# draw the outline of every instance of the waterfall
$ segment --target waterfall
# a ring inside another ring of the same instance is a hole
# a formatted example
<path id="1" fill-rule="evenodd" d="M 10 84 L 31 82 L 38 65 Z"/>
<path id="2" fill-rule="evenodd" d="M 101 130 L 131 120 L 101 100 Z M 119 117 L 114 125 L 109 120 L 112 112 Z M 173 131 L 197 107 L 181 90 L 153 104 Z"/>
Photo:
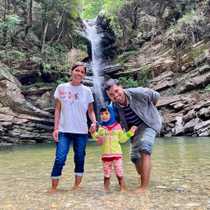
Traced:
<path id="1" fill-rule="evenodd" d="M 101 47 L 101 36 L 103 36 L 99 33 L 97 33 L 97 30 L 95 20 L 87 20 L 89 21 L 84 21 L 86 37 L 90 41 L 91 45 L 92 60 L 90 65 L 93 73 L 93 81 L 94 91 L 96 98 L 96 103 L 103 106 L 105 102 L 104 103 L 104 98 L 103 93 L 102 86 L 104 78 L 103 67 L 103 61 Z"/>

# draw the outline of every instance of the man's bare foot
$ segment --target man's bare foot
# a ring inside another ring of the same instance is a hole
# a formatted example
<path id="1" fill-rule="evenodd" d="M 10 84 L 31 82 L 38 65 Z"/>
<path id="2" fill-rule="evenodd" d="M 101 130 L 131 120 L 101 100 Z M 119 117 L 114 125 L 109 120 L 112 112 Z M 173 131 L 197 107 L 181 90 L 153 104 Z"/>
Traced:
<path id="1" fill-rule="evenodd" d="M 106 193 L 109 193 L 110 191 L 110 189 L 108 188 L 104 188 L 104 192 Z"/>
<path id="2" fill-rule="evenodd" d="M 123 193 L 127 191 L 127 189 L 125 188 L 121 188 L 120 191 L 121 192 Z"/>
<path id="3" fill-rule="evenodd" d="M 143 194 L 148 190 L 146 188 L 141 187 L 137 188 L 134 192 L 136 193 Z"/>
<path id="4" fill-rule="evenodd" d="M 58 192 L 57 191 L 57 189 L 52 188 L 47 191 L 47 192 L 51 194 Z"/>

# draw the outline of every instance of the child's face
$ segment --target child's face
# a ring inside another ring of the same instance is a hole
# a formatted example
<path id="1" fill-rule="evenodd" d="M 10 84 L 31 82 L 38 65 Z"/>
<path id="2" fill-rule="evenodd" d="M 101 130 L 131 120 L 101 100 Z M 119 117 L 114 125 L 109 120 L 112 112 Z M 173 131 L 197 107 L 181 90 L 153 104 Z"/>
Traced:
<path id="1" fill-rule="evenodd" d="M 110 114 L 108 110 L 101 112 L 100 115 L 101 121 L 107 122 L 107 120 L 108 122 L 110 118 Z"/>

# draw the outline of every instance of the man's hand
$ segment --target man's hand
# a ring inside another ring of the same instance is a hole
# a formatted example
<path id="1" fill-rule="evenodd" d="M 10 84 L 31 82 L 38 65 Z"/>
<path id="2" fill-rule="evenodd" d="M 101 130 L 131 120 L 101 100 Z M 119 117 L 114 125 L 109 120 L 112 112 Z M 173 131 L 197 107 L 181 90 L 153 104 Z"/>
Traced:
<path id="1" fill-rule="evenodd" d="M 55 143 L 59 142 L 58 141 L 58 133 L 59 133 L 58 129 L 55 129 L 53 132 L 53 138 Z"/>

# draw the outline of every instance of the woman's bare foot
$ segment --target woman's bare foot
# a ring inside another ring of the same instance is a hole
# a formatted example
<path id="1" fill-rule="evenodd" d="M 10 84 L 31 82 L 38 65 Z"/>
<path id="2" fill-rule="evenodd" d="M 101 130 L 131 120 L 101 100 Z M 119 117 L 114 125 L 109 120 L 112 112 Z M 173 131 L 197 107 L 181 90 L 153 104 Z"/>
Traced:
<path id="1" fill-rule="evenodd" d="M 71 189 L 71 191 L 76 191 L 81 189 L 82 188 L 78 185 L 74 185 Z"/>
<path id="2" fill-rule="evenodd" d="M 47 192 L 51 194 L 58 192 L 57 191 L 57 189 L 52 188 L 47 191 Z"/>

